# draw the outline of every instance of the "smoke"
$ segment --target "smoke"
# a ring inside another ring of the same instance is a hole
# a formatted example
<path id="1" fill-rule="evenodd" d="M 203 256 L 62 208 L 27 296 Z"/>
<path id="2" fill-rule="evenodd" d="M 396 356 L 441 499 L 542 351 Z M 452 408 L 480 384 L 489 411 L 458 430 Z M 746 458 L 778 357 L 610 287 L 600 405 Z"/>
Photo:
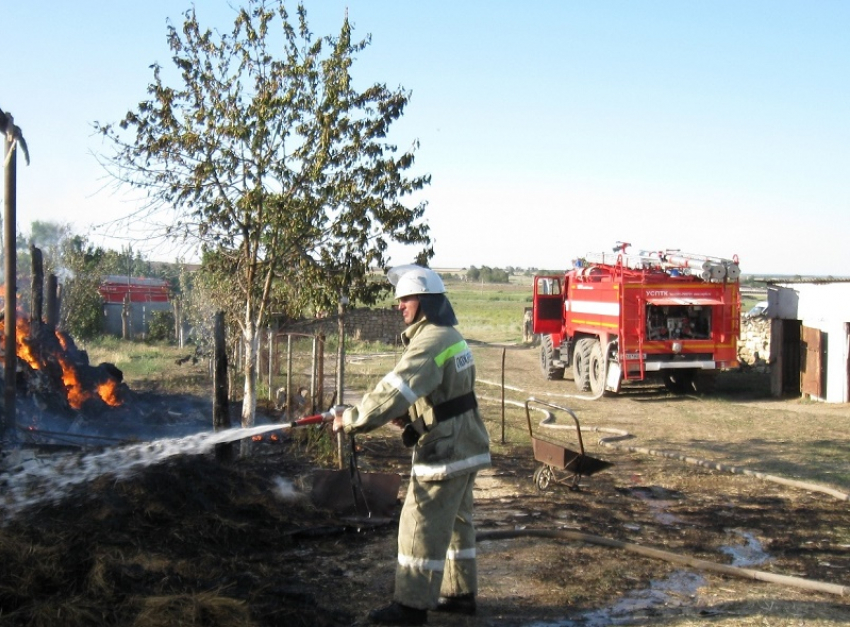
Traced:
<path id="1" fill-rule="evenodd" d="M 279 476 L 273 479 L 274 486 L 273 493 L 282 500 L 289 502 L 301 499 L 305 495 L 296 489 L 292 481 L 283 477 Z"/>

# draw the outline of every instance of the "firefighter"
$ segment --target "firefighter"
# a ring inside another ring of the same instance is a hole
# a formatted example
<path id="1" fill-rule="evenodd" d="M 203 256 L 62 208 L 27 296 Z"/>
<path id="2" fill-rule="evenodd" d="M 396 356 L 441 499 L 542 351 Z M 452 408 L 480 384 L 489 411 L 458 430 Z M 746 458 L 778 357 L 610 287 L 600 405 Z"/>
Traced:
<path id="1" fill-rule="evenodd" d="M 405 349 L 398 363 L 357 406 L 336 414 L 333 429 L 353 433 L 368 432 L 390 422 L 403 428 L 402 439 L 413 451 L 409 486 L 400 517 L 394 594 L 391 604 L 369 613 L 371 623 L 393 625 L 424 625 L 428 609 L 472 615 L 476 612 L 477 571 L 473 509 L 473 486 L 478 471 L 491 465 L 488 433 L 479 413 L 474 392 L 475 366 L 469 346 L 455 327 L 457 320 L 440 276 L 431 269 L 409 264 L 388 272 L 406 327 L 401 336 Z"/>

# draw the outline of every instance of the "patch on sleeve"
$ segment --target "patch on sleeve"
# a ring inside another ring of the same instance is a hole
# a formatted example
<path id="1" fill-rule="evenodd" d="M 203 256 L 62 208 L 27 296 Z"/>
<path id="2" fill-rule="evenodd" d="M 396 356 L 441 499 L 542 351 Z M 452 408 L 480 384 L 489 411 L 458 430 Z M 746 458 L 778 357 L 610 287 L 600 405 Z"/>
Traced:
<path id="1" fill-rule="evenodd" d="M 463 371 L 474 365 L 474 359 L 471 351 L 467 346 L 466 350 L 454 356 L 455 367 L 457 372 Z"/>
<path id="2" fill-rule="evenodd" d="M 472 353 L 466 341 L 461 341 L 456 343 L 444 350 L 435 357 L 435 361 L 438 366 L 442 367 L 450 360 L 454 360 L 456 371 L 460 372 L 469 368 L 474 365 Z"/>

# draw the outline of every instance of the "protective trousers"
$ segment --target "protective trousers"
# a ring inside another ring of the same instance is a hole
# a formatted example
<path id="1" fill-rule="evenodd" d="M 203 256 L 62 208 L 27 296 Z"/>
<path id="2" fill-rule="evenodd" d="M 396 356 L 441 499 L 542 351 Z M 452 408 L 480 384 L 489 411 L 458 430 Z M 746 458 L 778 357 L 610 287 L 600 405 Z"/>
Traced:
<path id="1" fill-rule="evenodd" d="M 435 609 L 439 597 L 477 593 L 477 572 L 475 536 L 473 521 L 473 489 L 476 473 L 472 472 L 437 481 L 423 481 L 412 475 L 400 517 L 398 541 L 398 561 L 395 579 L 394 600 L 409 607 L 424 609 Z"/>

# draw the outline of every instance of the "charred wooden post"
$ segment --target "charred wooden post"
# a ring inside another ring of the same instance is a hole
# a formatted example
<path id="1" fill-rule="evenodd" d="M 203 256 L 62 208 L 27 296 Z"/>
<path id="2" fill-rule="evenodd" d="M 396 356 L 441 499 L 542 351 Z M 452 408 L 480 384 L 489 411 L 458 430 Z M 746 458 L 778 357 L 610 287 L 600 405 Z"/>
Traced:
<path id="1" fill-rule="evenodd" d="M 214 331 L 214 397 L 213 416 L 214 430 L 218 431 L 231 427 L 229 408 L 228 385 L 228 365 L 225 336 L 224 312 L 217 312 L 215 316 Z M 215 450 L 216 458 L 220 461 L 231 461 L 234 456 L 234 449 L 232 441 L 216 445 Z"/>
<path id="2" fill-rule="evenodd" d="M 30 247 L 31 259 L 31 310 L 30 314 L 31 334 L 34 337 L 39 337 L 42 323 L 44 290 L 43 258 L 41 250 L 32 244 Z"/>
<path id="3" fill-rule="evenodd" d="M 59 311 L 58 288 L 57 278 L 55 274 L 49 274 L 47 278 L 46 300 L 45 307 L 45 324 L 51 332 L 55 330 L 58 325 Z"/>

